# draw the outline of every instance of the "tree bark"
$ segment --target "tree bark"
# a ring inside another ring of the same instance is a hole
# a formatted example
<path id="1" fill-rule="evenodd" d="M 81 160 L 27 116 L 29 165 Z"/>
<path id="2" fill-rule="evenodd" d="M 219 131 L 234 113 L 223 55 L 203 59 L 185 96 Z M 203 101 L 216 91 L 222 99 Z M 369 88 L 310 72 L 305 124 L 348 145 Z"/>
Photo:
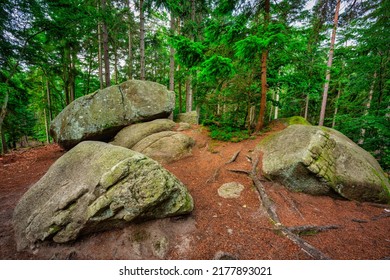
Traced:
<path id="1" fill-rule="evenodd" d="M 367 116 L 371 105 L 374 89 L 375 82 L 377 77 L 377 73 L 375 71 L 372 83 L 369 91 L 367 104 L 366 105 L 366 109 L 364 115 L 365 116 Z M 364 139 L 366 131 L 366 130 L 363 126 L 361 129 L 361 137 L 358 141 L 359 146 L 364 144 Z"/>
<path id="2" fill-rule="evenodd" d="M 330 72 L 332 64 L 333 58 L 335 40 L 338 22 L 339 11 L 340 7 L 341 0 L 338 0 L 336 6 L 334 21 L 331 39 L 330 46 L 330 48 L 328 60 L 326 73 L 326 77 L 324 87 L 323 97 L 322 102 L 320 115 L 319 126 L 323 126 L 324 124 L 325 115 L 327 100 L 328 93 L 330 80 Z"/>
<path id="3" fill-rule="evenodd" d="M 332 128 L 334 128 L 336 123 L 336 119 L 338 111 L 338 104 L 341 94 L 341 85 L 339 85 L 339 87 L 336 100 L 335 109 L 332 122 Z"/>
<path id="4" fill-rule="evenodd" d="M 132 65 L 133 61 L 132 42 L 132 31 L 131 33 L 132 27 L 132 21 L 131 4 L 131 0 L 129 0 L 128 3 L 129 14 L 128 33 L 128 79 L 133 79 L 133 69 Z"/>
<path id="5" fill-rule="evenodd" d="M 175 67 L 174 54 L 175 54 L 173 46 L 170 46 L 170 63 L 169 82 L 169 89 L 170 91 L 174 91 L 174 81 Z M 171 12 L 170 24 L 171 34 L 173 37 L 175 33 L 175 18 L 173 12 Z"/>
<path id="6" fill-rule="evenodd" d="M 266 105 L 267 83 L 267 65 L 268 49 L 264 49 L 262 52 L 261 65 L 261 93 L 260 110 L 257 123 L 255 130 L 257 132 L 261 130 L 263 128 L 264 124 L 264 120 L 266 109 Z M 270 0 L 265 0 L 265 29 L 266 29 L 270 20 Z"/>
<path id="7" fill-rule="evenodd" d="M 193 103 L 193 98 L 192 79 L 192 74 L 190 73 L 186 81 L 186 112 L 188 112 L 192 111 Z M 191 21 L 195 24 L 196 10 L 195 0 L 191 0 Z M 194 31 L 195 30 L 191 30 L 191 32 L 190 37 L 193 42 L 195 40 Z"/>
<path id="8" fill-rule="evenodd" d="M 110 68 L 109 55 L 108 36 L 107 23 L 103 20 L 102 26 L 103 40 L 103 52 L 104 62 L 105 74 L 104 72 L 105 80 L 105 86 L 108 87 L 111 85 L 110 78 Z M 106 11 L 106 0 L 103 0 L 101 1 L 103 13 L 107 12 Z"/>
<path id="9" fill-rule="evenodd" d="M 144 4 L 144 0 L 140 0 L 139 2 L 140 8 L 140 78 L 141 80 L 145 80 L 145 18 L 143 4 Z"/>
<path id="10" fill-rule="evenodd" d="M 192 86 L 192 76 L 190 75 L 186 80 L 186 84 L 185 82 L 186 88 L 186 112 L 191 112 L 193 104 L 192 103 L 193 99 Z"/>
<path id="11" fill-rule="evenodd" d="M 1 106 L 0 117 L 0 131 L 2 143 L 2 154 L 3 154 L 7 153 L 7 145 L 4 132 L 2 127 L 3 123 L 4 120 L 7 113 L 7 108 L 9 97 L 9 92 L 7 88 L 5 95 L 2 107 Z"/>
<path id="12" fill-rule="evenodd" d="M 102 40 L 101 27 L 101 23 L 99 23 L 98 26 L 98 53 L 99 75 L 100 89 L 103 89 L 104 87 L 103 74 L 102 57 Z"/>

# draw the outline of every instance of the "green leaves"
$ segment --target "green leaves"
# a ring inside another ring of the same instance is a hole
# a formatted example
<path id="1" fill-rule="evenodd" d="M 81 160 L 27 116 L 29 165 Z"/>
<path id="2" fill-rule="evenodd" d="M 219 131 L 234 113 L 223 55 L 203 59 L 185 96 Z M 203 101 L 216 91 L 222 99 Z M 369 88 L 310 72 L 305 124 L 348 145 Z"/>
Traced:
<path id="1" fill-rule="evenodd" d="M 200 81 L 212 84 L 218 84 L 222 80 L 226 80 L 232 78 L 235 72 L 231 58 L 226 58 L 218 55 L 214 55 L 203 62 L 200 67 L 201 71 L 198 76 L 198 78 Z"/>
<path id="2" fill-rule="evenodd" d="M 183 36 L 177 36 L 172 42 L 176 50 L 176 57 L 180 63 L 181 64 L 186 67 L 190 69 L 191 68 L 197 66 L 203 61 L 204 57 L 203 52 L 204 48 L 202 44 L 199 42 L 194 42 L 187 38 Z"/>

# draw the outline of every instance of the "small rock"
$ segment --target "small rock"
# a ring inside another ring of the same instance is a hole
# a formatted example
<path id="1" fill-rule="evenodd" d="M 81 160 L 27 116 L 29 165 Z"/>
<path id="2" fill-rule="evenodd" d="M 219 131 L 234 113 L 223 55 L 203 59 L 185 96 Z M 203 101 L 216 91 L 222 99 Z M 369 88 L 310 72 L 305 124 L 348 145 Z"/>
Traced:
<path id="1" fill-rule="evenodd" d="M 243 191 L 244 187 L 244 186 L 239 183 L 235 182 L 230 182 L 222 185 L 218 190 L 218 195 L 224 198 L 239 198 L 242 191 Z"/>

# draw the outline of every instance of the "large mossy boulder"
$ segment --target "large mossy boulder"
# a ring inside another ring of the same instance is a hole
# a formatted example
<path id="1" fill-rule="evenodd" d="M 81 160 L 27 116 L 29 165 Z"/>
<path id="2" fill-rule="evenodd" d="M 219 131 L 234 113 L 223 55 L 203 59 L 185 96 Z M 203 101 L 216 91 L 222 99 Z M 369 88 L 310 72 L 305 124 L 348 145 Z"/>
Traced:
<path id="1" fill-rule="evenodd" d="M 23 249 L 40 241 L 53 240 L 58 243 L 62 243 L 74 240 L 81 235 L 123 226 L 130 222 L 161 218 L 189 213 L 193 208 L 193 200 L 186 188 L 179 180 L 155 161 L 135 151 L 101 142 L 91 141 L 83 141 L 55 162 L 44 176 L 24 194 L 14 210 L 13 220 L 18 250 Z"/>
<path id="2" fill-rule="evenodd" d="M 95 140 L 108 141 L 115 136 L 116 133 L 126 126 L 133 123 L 168 117 L 171 113 L 174 107 L 175 97 L 173 92 L 167 90 L 165 86 L 154 82 L 134 80 L 130 80 L 121 84 L 110 87 L 82 97 L 76 100 L 70 104 L 52 121 L 50 130 L 51 134 L 55 141 L 65 148 L 70 149 L 82 141 L 87 140 Z"/>
<path id="3" fill-rule="evenodd" d="M 139 123 L 131 125 L 122 129 L 115 137 L 111 144 L 124 147 L 130 149 L 141 140 L 155 133 L 172 130 L 176 124 L 172 120 L 166 119 L 158 119 L 153 121 L 143 123 Z"/>
<path id="4" fill-rule="evenodd" d="M 336 193 L 350 200 L 367 201 L 386 203 L 390 203 L 390 186 L 389 181 L 377 161 L 368 153 L 344 135 L 337 131 L 329 128 L 303 125 L 292 125 L 282 131 L 266 138 L 260 143 L 259 147 L 263 154 L 262 167 L 263 172 L 266 177 L 279 181 L 290 189 L 316 195 Z"/>
<path id="5" fill-rule="evenodd" d="M 178 132 L 168 131 L 163 132 L 155 133 L 143 139 L 133 146 L 132 149 L 146 155 L 151 158 L 152 158 L 161 163 L 169 163 L 183 158 L 192 155 L 192 148 L 195 144 L 195 141 L 190 137 L 184 134 Z"/>

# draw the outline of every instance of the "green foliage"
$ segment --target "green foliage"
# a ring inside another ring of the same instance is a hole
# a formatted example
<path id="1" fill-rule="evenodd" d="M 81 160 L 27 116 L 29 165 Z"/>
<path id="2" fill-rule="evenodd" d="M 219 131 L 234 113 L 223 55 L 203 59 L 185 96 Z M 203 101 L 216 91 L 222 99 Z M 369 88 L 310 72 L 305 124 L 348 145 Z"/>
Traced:
<path id="1" fill-rule="evenodd" d="M 241 130 L 238 128 L 233 127 L 229 126 L 220 127 L 216 125 L 212 125 L 208 128 L 210 128 L 210 136 L 212 139 L 229 142 L 239 142 L 248 139 L 250 136 L 246 130 Z"/>
<path id="2" fill-rule="evenodd" d="M 179 62 L 180 63 L 189 69 L 198 65 L 204 60 L 203 50 L 204 50 L 202 43 L 198 42 L 194 42 L 187 38 L 183 36 L 178 36 L 172 42 L 177 52 L 176 53 L 176 57 Z"/>
<path id="3" fill-rule="evenodd" d="M 202 63 L 200 67 L 201 71 L 198 75 L 198 79 L 204 82 L 212 84 L 218 84 L 222 80 L 230 79 L 235 73 L 234 67 L 230 58 L 226 58 L 218 55 L 213 55 L 212 57 L 206 60 Z"/>

